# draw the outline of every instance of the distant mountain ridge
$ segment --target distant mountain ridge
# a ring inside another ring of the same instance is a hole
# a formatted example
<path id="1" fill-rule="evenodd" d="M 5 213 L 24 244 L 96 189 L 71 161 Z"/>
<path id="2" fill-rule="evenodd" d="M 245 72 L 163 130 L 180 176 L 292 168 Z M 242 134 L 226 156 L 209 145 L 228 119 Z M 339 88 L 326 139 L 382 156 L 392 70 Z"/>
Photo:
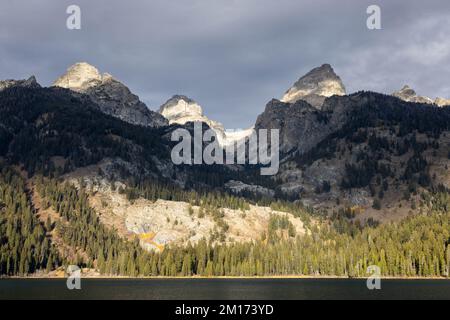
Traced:
<path id="1" fill-rule="evenodd" d="M 246 138 L 251 132 L 253 127 L 246 130 L 232 131 L 227 131 L 220 122 L 210 119 L 204 115 L 202 106 L 192 99 L 184 95 L 174 95 L 162 105 L 157 112 L 150 110 L 144 103 L 140 101 L 138 96 L 132 93 L 129 88 L 109 74 L 105 73 L 101 74 L 97 68 L 85 62 L 78 62 L 68 68 L 66 72 L 55 81 L 53 85 L 71 90 L 76 94 L 84 94 L 91 98 L 99 107 L 101 111 L 125 121 L 134 124 L 156 128 L 168 126 L 170 124 L 177 124 L 184 125 L 189 122 L 201 122 L 205 123 L 216 132 L 220 144 L 224 146 Z M 304 101 L 317 110 L 324 108 L 325 100 L 333 96 L 346 96 L 345 86 L 330 64 L 324 64 L 313 69 L 300 78 L 283 96 L 279 102 L 293 104 Z M 440 98 L 433 100 L 427 97 L 417 95 L 415 91 L 407 85 L 400 90 L 395 92 L 392 95 L 405 101 L 419 103 L 442 106 L 450 105 L 450 99 Z M 33 75 L 27 80 L 10 80 L 0 81 L 0 91 L 12 86 L 41 87 Z M 261 121 L 257 119 L 255 125 L 261 128 Z"/>
<path id="2" fill-rule="evenodd" d="M 32 76 L 27 79 L 19 80 L 6 80 L 0 81 L 0 91 L 1 91 L 8 88 L 16 86 L 31 88 L 39 88 L 40 86 L 37 82 L 35 76 Z"/>
<path id="3" fill-rule="evenodd" d="M 402 89 L 393 93 L 392 95 L 405 101 L 410 102 L 421 103 L 430 104 L 434 104 L 438 106 L 445 106 L 450 105 L 450 99 L 447 99 L 438 97 L 434 100 L 428 97 L 422 96 L 417 95 L 417 94 L 412 88 L 407 85 L 405 85 Z"/>

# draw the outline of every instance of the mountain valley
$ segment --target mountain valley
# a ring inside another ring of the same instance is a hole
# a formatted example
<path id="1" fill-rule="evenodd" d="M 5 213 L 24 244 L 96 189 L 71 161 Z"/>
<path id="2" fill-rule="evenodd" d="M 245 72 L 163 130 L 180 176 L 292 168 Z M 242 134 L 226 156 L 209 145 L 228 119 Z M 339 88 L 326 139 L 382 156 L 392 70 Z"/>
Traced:
<path id="1" fill-rule="evenodd" d="M 392 95 L 369 92 L 347 93 L 341 79 L 328 63 L 316 68 L 298 80 L 280 100 L 271 99 L 257 118 L 253 128 L 237 132 L 227 132 L 222 124 L 205 116 L 201 105 L 184 95 L 175 95 L 162 105 L 157 112 L 151 110 L 121 82 L 86 63 L 76 63 L 49 88 L 40 86 L 34 77 L 24 80 L 0 81 L 0 212 L 6 216 L 0 224 L 5 237 L 2 241 L 6 258 L 0 261 L 0 274 L 29 274 L 42 269 L 52 271 L 70 263 L 80 264 L 104 274 L 137 276 L 244 275 L 267 275 L 290 274 L 359 276 L 372 258 L 383 264 L 387 275 L 443 275 L 450 270 L 448 215 L 450 207 L 450 108 L 446 99 L 419 97 L 409 86 Z M 220 146 L 247 140 L 253 129 L 278 129 L 280 133 L 280 170 L 275 176 L 259 176 L 259 165 L 174 165 L 170 159 L 171 133 L 179 127 L 191 131 L 193 122 L 202 122 L 205 129 L 213 129 Z M 403 233 L 422 224 L 435 231 L 421 248 L 416 242 L 427 229 L 418 229 L 408 237 Z M 374 252 L 373 243 L 385 243 L 387 234 L 393 235 L 385 252 Z M 21 251 L 33 252 L 31 257 L 22 257 Z"/>

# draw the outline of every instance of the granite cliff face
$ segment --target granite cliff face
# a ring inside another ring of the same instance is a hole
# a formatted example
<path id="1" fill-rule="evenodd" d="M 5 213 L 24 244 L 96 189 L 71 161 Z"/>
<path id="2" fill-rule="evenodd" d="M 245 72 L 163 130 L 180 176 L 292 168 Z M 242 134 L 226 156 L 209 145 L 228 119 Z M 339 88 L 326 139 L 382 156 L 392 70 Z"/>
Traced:
<path id="1" fill-rule="evenodd" d="M 316 108 L 320 109 L 322 106 L 326 98 L 335 95 L 341 96 L 346 94 L 345 88 L 339 76 L 337 76 L 332 67 L 328 64 L 321 65 L 323 66 L 315 68 L 299 79 L 284 95 L 281 100 L 282 102 L 293 103 L 299 100 L 304 100 Z"/>
<path id="2" fill-rule="evenodd" d="M 37 82 L 35 77 L 31 76 L 30 78 L 21 80 L 8 80 L 0 81 L 0 91 L 1 91 L 10 87 L 18 86 L 22 87 L 33 88 L 39 88 L 40 86 Z"/>
<path id="3" fill-rule="evenodd" d="M 345 114 L 343 111 L 346 107 L 345 88 L 341 80 L 335 73 L 332 67 L 328 63 L 312 70 L 298 80 L 293 87 L 288 90 L 281 101 L 274 99 L 267 104 L 264 111 L 257 119 L 255 126 L 256 129 L 280 129 L 280 151 L 286 154 L 292 151 L 297 151 L 302 154 L 310 150 L 332 132 L 339 129 L 345 121 Z"/>
<path id="4" fill-rule="evenodd" d="M 166 119 L 157 113 L 150 110 L 144 103 L 140 101 L 138 96 L 134 94 L 123 84 L 106 73 L 102 74 L 94 67 L 84 62 L 74 64 L 68 69 L 66 73 L 59 78 L 54 82 L 54 86 L 66 88 L 78 93 L 82 93 L 87 95 L 100 107 L 101 111 L 107 114 L 118 118 L 129 123 L 139 125 L 151 127 L 160 127 L 168 124 Z"/>
<path id="5" fill-rule="evenodd" d="M 280 129 L 280 152 L 287 154 L 293 151 L 299 154 L 303 154 L 309 151 L 329 135 L 338 130 L 346 123 L 350 110 L 365 102 L 357 96 L 335 96 L 325 100 L 322 106 L 322 110 L 318 110 L 305 101 L 301 100 L 294 103 L 287 103 L 274 99 L 267 104 L 263 113 L 258 116 L 254 129 Z"/>
<path id="6" fill-rule="evenodd" d="M 450 105 L 450 99 L 441 98 L 439 97 L 434 100 L 428 97 L 424 96 L 419 96 L 412 88 L 407 85 L 405 85 L 402 89 L 393 93 L 392 95 L 404 101 L 408 102 L 419 103 L 430 104 L 434 104 L 438 106 L 445 106 Z"/>
<path id="7" fill-rule="evenodd" d="M 305 101 L 301 100 L 291 104 L 274 99 L 266 105 L 264 112 L 257 119 L 255 129 L 280 129 L 280 152 L 287 153 L 292 150 L 297 149 L 306 151 L 310 149 L 324 138 L 330 132 L 326 124 L 319 121 L 317 110 Z"/>

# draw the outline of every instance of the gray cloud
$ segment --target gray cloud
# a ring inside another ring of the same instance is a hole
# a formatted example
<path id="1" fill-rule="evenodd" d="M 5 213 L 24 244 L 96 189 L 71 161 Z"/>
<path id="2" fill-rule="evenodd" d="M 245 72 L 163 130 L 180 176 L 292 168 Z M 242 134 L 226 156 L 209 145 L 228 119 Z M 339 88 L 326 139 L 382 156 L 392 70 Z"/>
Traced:
<path id="1" fill-rule="evenodd" d="M 74 0 L 15 0 L 2 3 L 0 13 L 0 78 L 23 78 L 35 73 L 41 84 L 48 85 L 76 61 L 86 61 L 111 74 L 126 84 L 154 110 L 173 94 L 186 94 L 199 102 L 207 115 L 231 128 L 243 128 L 253 124 L 257 116 L 272 97 L 278 98 L 302 75 L 314 67 L 326 62 L 332 64 L 350 92 L 364 89 L 389 93 L 408 83 L 422 95 L 450 97 L 450 3 L 446 0 L 423 1 L 415 0 L 314 0 L 152 0 L 148 1 Z M 365 27 L 366 9 L 369 4 L 379 4 L 382 9 L 383 30 L 371 31 Z M 82 10 L 82 31 L 70 31 L 65 28 L 66 9 L 69 4 L 79 4 Z"/>

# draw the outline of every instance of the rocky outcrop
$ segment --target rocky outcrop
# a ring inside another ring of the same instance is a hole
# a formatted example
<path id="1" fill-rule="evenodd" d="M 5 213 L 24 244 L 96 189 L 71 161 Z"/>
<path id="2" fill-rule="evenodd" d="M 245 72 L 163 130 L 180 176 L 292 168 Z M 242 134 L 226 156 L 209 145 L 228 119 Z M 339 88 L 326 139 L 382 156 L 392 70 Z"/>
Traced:
<path id="1" fill-rule="evenodd" d="M 223 231 L 224 238 L 220 240 L 211 238 L 215 230 L 220 230 L 219 220 L 215 219 L 209 214 L 200 214 L 200 207 L 192 205 L 187 202 L 162 200 L 152 201 L 140 198 L 131 202 L 122 194 L 109 188 L 92 184 L 92 188 L 96 194 L 89 198 L 91 206 L 99 213 L 100 219 L 105 225 L 115 228 L 122 237 L 126 238 L 135 239 L 134 235 L 140 239 L 141 246 L 148 250 L 164 250 L 164 245 L 183 246 L 197 243 L 203 239 L 210 240 L 216 244 L 221 243 L 225 244 L 235 242 L 243 243 L 256 241 L 260 239 L 262 234 L 267 232 L 271 217 L 276 216 L 288 218 L 294 228 L 296 235 L 302 235 L 309 231 L 300 218 L 288 213 L 274 210 L 269 207 L 251 205 L 245 210 L 238 209 L 220 208 L 223 215 L 221 221 L 228 225 L 227 231 Z M 74 178 L 69 181 L 78 186 Z"/>
<path id="2" fill-rule="evenodd" d="M 225 188 L 229 190 L 233 193 L 239 195 L 240 195 L 245 192 L 250 192 L 248 193 L 260 195 L 267 197 L 274 197 L 275 193 L 274 191 L 259 185 L 249 184 L 244 183 L 240 181 L 230 180 L 225 184 Z"/>
<path id="3" fill-rule="evenodd" d="M 54 82 L 54 86 L 66 88 L 78 93 L 86 94 L 99 106 L 101 111 L 107 114 L 118 118 L 129 123 L 139 125 L 151 127 L 160 127 L 168 124 L 166 119 L 157 113 L 150 110 L 144 103 L 140 101 L 138 96 L 134 94 L 123 84 L 106 73 L 102 74 L 94 67 L 84 62 L 74 64 L 68 69 L 66 73 L 59 78 Z"/>
<path id="4" fill-rule="evenodd" d="M 303 153 L 308 151 L 331 132 L 330 126 L 324 122 L 320 121 L 318 110 L 313 107 L 305 101 L 300 100 L 292 104 L 274 99 L 267 104 L 264 112 L 258 117 L 255 125 L 255 129 L 279 129 L 280 143 L 280 150 L 283 154 L 298 148 Z"/>
<path id="5" fill-rule="evenodd" d="M 428 97 L 424 96 L 419 96 L 412 88 L 407 85 L 405 85 L 402 89 L 393 93 L 392 95 L 404 101 L 409 102 L 417 103 L 430 104 L 434 104 L 438 106 L 445 106 L 450 105 L 450 99 L 446 99 L 442 98 L 439 97 L 434 100 Z"/>
<path id="6" fill-rule="evenodd" d="M 281 100 L 282 102 L 293 103 L 297 102 L 299 100 L 304 100 L 316 108 L 321 108 L 326 98 L 335 95 L 346 95 L 346 90 L 339 76 L 337 76 L 332 67 L 328 64 L 325 64 L 312 70 L 298 80 L 284 95 Z"/>
<path id="7" fill-rule="evenodd" d="M 31 76 L 30 78 L 22 80 L 8 80 L 0 81 L 0 91 L 1 91 L 10 87 L 18 86 L 22 87 L 33 88 L 38 88 L 42 87 L 37 83 L 35 76 Z"/>

